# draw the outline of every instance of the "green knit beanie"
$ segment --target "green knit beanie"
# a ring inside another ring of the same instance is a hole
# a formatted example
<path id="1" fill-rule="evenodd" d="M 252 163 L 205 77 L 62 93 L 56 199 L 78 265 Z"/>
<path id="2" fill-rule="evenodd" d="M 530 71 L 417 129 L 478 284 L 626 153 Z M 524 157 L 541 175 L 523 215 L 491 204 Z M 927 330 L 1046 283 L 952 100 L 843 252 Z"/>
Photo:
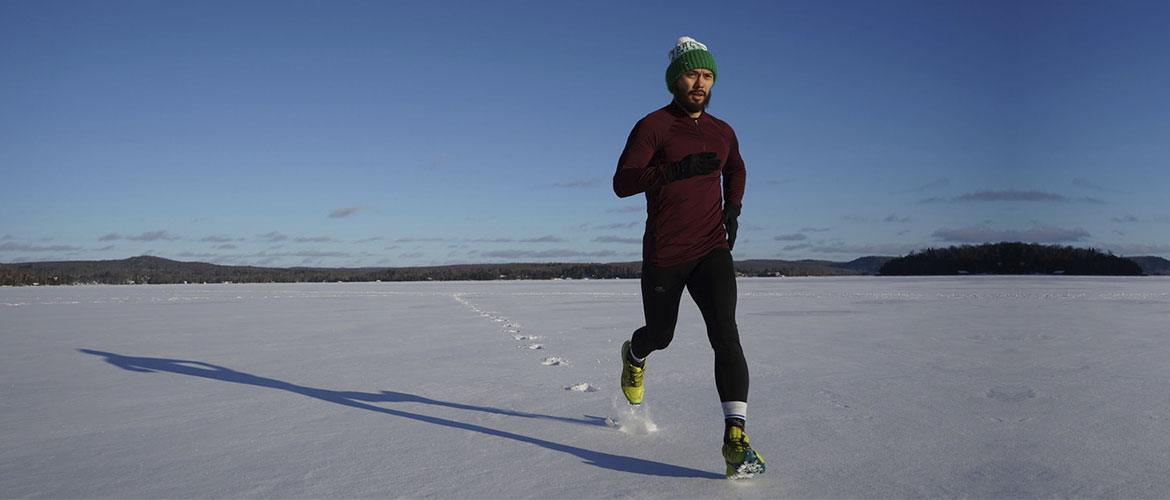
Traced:
<path id="1" fill-rule="evenodd" d="M 717 68 L 714 58 L 705 45 L 690 37 L 684 36 L 679 38 L 674 48 L 670 51 L 669 55 L 671 62 L 666 70 L 665 79 L 668 90 L 673 93 L 677 80 L 687 71 L 700 68 L 710 70 L 717 80 Z"/>

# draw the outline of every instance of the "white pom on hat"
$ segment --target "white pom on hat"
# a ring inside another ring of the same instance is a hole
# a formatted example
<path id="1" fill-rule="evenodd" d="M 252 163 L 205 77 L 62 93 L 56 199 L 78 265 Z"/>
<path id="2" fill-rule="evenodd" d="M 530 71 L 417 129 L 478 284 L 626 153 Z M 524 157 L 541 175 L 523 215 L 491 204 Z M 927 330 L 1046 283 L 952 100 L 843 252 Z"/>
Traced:
<path id="1" fill-rule="evenodd" d="M 677 40 L 676 45 L 669 53 L 669 58 L 672 62 L 685 52 L 693 50 L 699 50 L 708 51 L 707 46 L 688 36 L 682 36 Z"/>

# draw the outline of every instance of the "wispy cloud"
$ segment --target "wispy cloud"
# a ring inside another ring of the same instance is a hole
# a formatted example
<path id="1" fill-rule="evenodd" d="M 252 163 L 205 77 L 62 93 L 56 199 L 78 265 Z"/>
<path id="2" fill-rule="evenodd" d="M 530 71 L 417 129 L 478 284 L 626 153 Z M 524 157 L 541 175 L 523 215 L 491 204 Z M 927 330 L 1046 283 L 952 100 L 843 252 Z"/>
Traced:
<path id="1" fill-rule="evenodd" d="M 775 241 L 802 241 L 807 240 L 807 236 L 802 233 L 792 233 L 788 234 L 784 234 L 773 237 Z"/>
<path id="2" fill-rule="evenodd" d="M 209 235 L 199 240 L 200 242 L 219 243 L 224 243 L 234 241 L 232 238 L 222 235 Z"/>
<path id="3" fill-rule="evenodd" d="M 602 230 L 615 230 L 633 228 L 642 226 L 645 222 L 635 221 L 625 223 L 615 223 L 593 226 L 589 229 Z"/>
<path id="4" fill-rule="evenodd" d="M 274 231 L 261 235 L 257 236 L 266 242 L 277 242 L 286 241 L 290 238 L 288 236 L 283 234 L 276 231 Z"/>
<path id="5" fill-rule="evenodd" d="M 379 236 L 377 237 L 372 237 L 354 241 L 357 244 L 361 244 L 374 242 L 379 241 L 383 239 L 383 238 Z"/>
<path id="6" fill-rule="evenodd" d="M 317 236 L 315 237 L 300 237 L 294 238 L 293 242 L 302 243 L 321 243 L 334 242 L 338 240 L 325 236 Z"/>
<path id="7" fill-rule="evenodd" d="M 298 258 L 303 259 L 301 264 L 317 261 L 324 258 L 350 258 L 355 255 L 346 252 L 338 251 L 327 251 L 305 250 L 293 252 L 274 252 L 264 251 L 248 254 L 225 254 L 188 252 L 181 252 L 176 256 L 185 259 L 195 259 L 208 262 L 224 264 L 235 264 L 265 266 L 273 265 L 282 260 L 290 258 Z M 214 248 L 229 250 L 235 249 L 234 245 L 223 245 Z"/>
<path id="8" fill-rule="evenodd" d="M 602 236 L 594 239 L 593 242 L 604 243 L 611 243 L 634 244 L 642 244 L 642 238 L 627 238 L 612 236 Z"/>
<path id="9" fill-rule="evenodd" d="M 1109 188 L 1085 178 L 1077 177 L 1072 180 L 1073 185 L 1081 188 L 1100 192 L 1111 193 L 1123 193 L 1123 191 L 1121 190 Z"/>
<path id="10" fill-rule="evenodd" d="M 826 232 L 830 231 L 830 228 L 824 227 L 825 228 L 819 227 L 802 227 L 799 232 L 814 232 L 812 233 Z"/>
<path id="11" fill-rule="evenodd" d="M 868 219 L 866 217 L 854 215 L 848 215 L 841 217 L 845 220 L 850 222 L 863 223 L 868 222 Z"/>
<path id="12" fill-rule="evenodd" d="M 962 194 L 953 198 L 931 197 L 918 200 L 916 204 L 951 203 L 984 203 L 1007 202 L 1045 203 L 1082 203 L 1104 205 L 1109 203 L 1100 199 L 1091 197 L 1082 197 L 1072 198 L 1060 194 L 1035 190 L 1010 190 L 988 190 Z"/>
<path id="13" fill-rule="evenodd" d="M 909 216 L 903 217 L 898 217 L 896 213 L 892 213 L 882 220 L 887 223 L 907 223 L 911 221 L 911 219 Z"/>
<path id="14" fill-rule="evenodd" d="M 634 213 L 641 213 L 646 211 L 645 207 L 638 205 L 632 205 L 619 208 L 611 209 L 606 210 L 606 213 L 617 213 L 621 214 Z"/>
<path id="15" fill-rule="evenodd" d="M 1084 178 L 1078 177 L 1072 180 L 1072 184 L 1079 187 L 1092 190 L 1101 191 L 1107 191 L 1106 188 L 1096 183 Z"/>
<path id="16" fill-rule="evenodd" d="M 540 237 L 525 239 L 520 240 L 521 243 L 561 243 L 565 241 L 564 239 L 555 236 L 549 235 Z"/>
<path id="17" fill-rule="evenodd" d="M 802 248 L 793 248 L 793 250 L 810 250 L 815 253 L 828 254 L 876 255 L 884 255 L 886 256 L 907 254 L 915 249 L 914 245 L 902 243 L 884 244 L 849 244 L 836 242 L 838 243 L 825 243 L 805 246 L 801 245 Z"/>
<path id="18" fill-rule="evenodd" d="M 1078 242 L 1088 239 L 1091 235 L 1085 230 L 1081 228 L 1063 228 L 1045 225 L 1037 225 L 1024 230 L 1012 230 L 994 229 L 988 226 L 976 226 L 957 228 L 944 228 L 936 230 L 932 235 L 935 239 L 946 242 L 967 243 L 983 243 L 1009 241 L 1016 241 L 1040 243 L 1061 243 Z"/>
<path id="19" fill-rule="evenodd" d="M 330 218 L 344 218 L 352 216 L 361 211 L 365 210 L 365 207 L 358 206 L 356 207 L 346 207 L 334 209 L 328 216 Z"/>
<path id="20" fill-rule="evenodd" d="M 1066 203 L 1070 200 L 1065 196 L 1053 193 L 1032 190 L 1028 191 L 1012 190 L 994 190 L 992 191 L 982 191 L 964 194 L 954 198 L 958 202 L 1037 202 Z"/>
<path id="21" fill-rule="evenodd" d="M 172 235 L 164 230 L 158 230 L 143 233 L 139 235 L 123 235 L 119 233 L 110 233 L 99 238 L 99 241 L 113 241 L 124 240 L 142 242 L 169 241 L 182 239 L 178 236 Z"/>
<path id="22" fill-rule="evenodd" d="M 1162 255 L 1170 254 L 1170 244 L 1122 244 L 1118 245 L 1107 245 L 1104 247 L 1118 255 L 1129 256 Z"/>
<path id="23" fill-rule="evenodd" d="M 1170 215 L 1158 215 L 1154 217 L 1154 221 L 1156 222 L 1163 223 L 1170 223 Z"/>
<path id="24" fill-rule="evenodd" d="M 574 189 L 575 188 L 591 188 L 600 185 L 600 181 L 596 179 L 589 179 L 585 180 L 575 180 L 559 182 L 553 184 L 553 187 L 560 188 Z"/>
<path id="25" fill-rule="evenodd" d="M 225 259 L 232 257 L 218 254 L 202 252 L 204 253 L 185 251 L 174 255 L 176 258 L 183 259 L 192 259 L 210 262 L 221 262 Z"/>
<path id="26" fill-rule="evenodd" d="M 83 248 L 74 246 L 62 245 L 41 246 L 20 244 L 11 242 L 0 244 L 0 251 L 9 252 L 72 252 L 85 250 Z"/>
<path id="27" fill-rule="evenodd" d="M 468 239 L 464 241 L 472 243 L 514 243 L 516 240 L 513 238 L 484 238 Z"/>
<path id="28" fill-rule="evenodd" d="M 810 243 L 803 243 L 799 244 L 789 245 L 782 247 L 782 251 L 792 251 L 809 249 L 814 246 Z"/>
<path id="29" fill-rule="evenodd" d="M 483 252 L 481 256 L 492 258 L 512 259 L 525 258 L 535 258 L 539 259 L 552 258 L 598 257 L 611 257 L 618 254 L 615 252 L 607 250 L 602 251 L 588 252 L 564 249 L 537 251 L 513 249 L 515 250 L 503 250 L 488 252 Z"/>
<path id="30" fill-rule="evenodd" d="M 293 257 L 304 257 L 319 258 L 323 257 L 344 258 L 350 257 L 353 255 L 347 252 L 335 251 L 314 251 L 309 250 L 305 251 L 301 251 L 282 254 L 279 256 L 286 257 L 284 256 Z"/>
<path id="31" fill-rule="evenodd" d="M 1111 217 L 1111 221 L 1119 223 L 1130 223 L 1139 222 L 1139 219 L 1135 216 L 1128 213 L 1121 216 L 1117 216 Z"/>
<path id="32" fill-rule="evenodd" d="M 407 237 L 395 239 L 395 243 L 419 243 L 442 242 L 446 242 L 450 240 L 443 238 L 429 238 Z"/>
<path id="33" fill-rule="evenodd" d="M 919 204 L 925 204 L 944 203 L 949 201 L 947 198 L 937 197 L 930 197 L 918 200 L 916 203 Z"/>
<path id="34" fill-rule="evenodd" d="M 950 185 L 950 180 L 947 178 L 938 178 L 930 182 L 900 191 L 895 192 L 898 193 L 919 193 L 936 188 L 945 187 Z"/>
<path id="35" fill-rule="evenodd" d="M 539 237 L 520 239 L 508 237 L 495 237 L 467 239 L 461 240 L 468 243 L 556 243 L 561 243 L 565 241 L 563 238 L 549 235 Z"/>

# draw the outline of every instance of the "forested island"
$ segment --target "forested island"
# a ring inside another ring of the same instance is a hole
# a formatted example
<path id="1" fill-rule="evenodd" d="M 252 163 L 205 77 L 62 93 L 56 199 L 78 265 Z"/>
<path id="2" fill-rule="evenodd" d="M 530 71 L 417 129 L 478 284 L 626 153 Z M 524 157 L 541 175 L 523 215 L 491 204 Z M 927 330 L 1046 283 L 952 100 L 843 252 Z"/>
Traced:
<path id="1" fill-rule="evenodd" d="M 986 274 L 1000 275 L 1011 274 L 1115 275 L 1132 276 L 1147 274 L 1136 261 L 1091 249 L 1054 245 L 1050 246 L 1016 242 L 1005 242 L 993 244 L 955 246 L 944 248 L 930 248 L 912 253 L 904 257 L 890 260 L 881 266 L 878 274 L 888 276 Z"/>

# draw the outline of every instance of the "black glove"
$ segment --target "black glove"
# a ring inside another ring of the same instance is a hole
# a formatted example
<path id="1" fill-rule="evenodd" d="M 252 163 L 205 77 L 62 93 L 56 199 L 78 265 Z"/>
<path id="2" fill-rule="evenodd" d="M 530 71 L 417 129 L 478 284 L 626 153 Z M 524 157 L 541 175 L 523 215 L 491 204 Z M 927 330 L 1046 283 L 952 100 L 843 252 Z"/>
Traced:
<path id="1" fill-rule="evenodd" d="M 742 208 L 741 205 L 726 204 L 724 208 L 724 219 L 727 235 L 727 240 L 729 245 L 729 249 L 733 249 L 736 237 L 738 226 L 737 220 Z"/>
<path id="2" fill-rule="evenodd" d="M 718 169 L 720 162 L 715 152 L 702 152 L 688 155 L 678 162 L 666 168 L 664 172 L 667 183 L 672 182 L 696 176 L 706 175 Z"/>

